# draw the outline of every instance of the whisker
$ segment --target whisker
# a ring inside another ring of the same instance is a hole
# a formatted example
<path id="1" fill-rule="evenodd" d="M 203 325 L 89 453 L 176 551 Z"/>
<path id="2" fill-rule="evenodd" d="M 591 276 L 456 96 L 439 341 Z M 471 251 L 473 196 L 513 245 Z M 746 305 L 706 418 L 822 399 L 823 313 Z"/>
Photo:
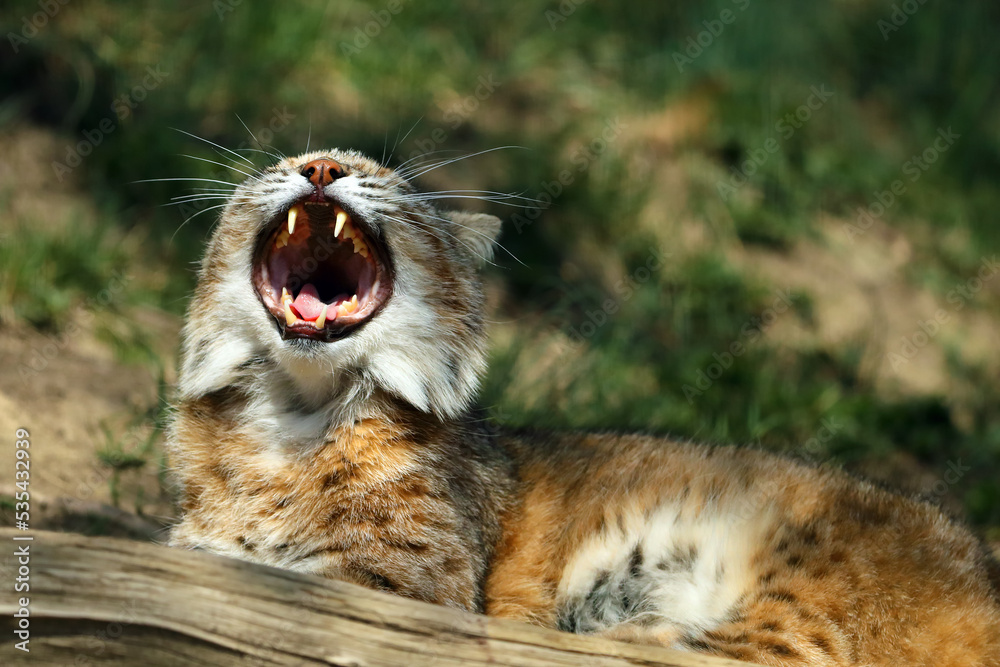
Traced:
<path id="1" fill-rule="evenodd" d="M 512 259 L 526 268 L 530 268 L 507 248 L 489 235 L 478 230 L 450 219 L 430 214 L 426 214 L 426 216 L 449 224 L 453 224 L 481 236 L 485 239 L 494 243 L 499 248 L 509 255 Z M 488 262 L 494 266 L 500 266 L 492 262 Z"/>
<path id="2" fill-rule="evenodd" d="M 411 127 L 404 136 L 400 140 L 398 130 L 397 131 L 397 136 L 392 149 L 389 153 L 389 158 L 406 139 L 419 124 L 423 120 L 425 116 L 421 116 Z M 386 168 L 388 159 L 384 150 L 382 166 Z"/>
<path id="3" fill-rule="evenodd" d="M 184 195 L 171 197 L 171 201 L 182 203 L 197 201 L 220 200 L 245 201 L 250 201 L 254 200 L 251 196 L 233 197 L 226 195 L 204 195 L 199 194 L 195 195 Z"/>
<path id="4" fill-rule="evenodd" d="M 501 150 L 510 149 L 526 149 L 525 147 L 519 146 L 501 146 L 481 151 L 449 160 L 432 168 L 420 172 L 414 175 L 412 178 L 418 178 L 432 171 L 447 165 L 467 159 L 480 156 L 489 153 Z"/>
<path id="5" fill-rule="evenodd" d="M 251 148 L 247 147 L 247 148 L 236 149 L 239 150 L 260 153 L 269 156 L 274 162 L 278 162 L 284 159 L 283 156 L 275 155 L 277 154 L 264 150 Z"/>
<path id="6" fill-rule="evenodd" d="M 405 226 L 410 225 L 415 226 L 423 230 L 443 243 L 444 239 L 435 232 L 440 232 L 447 235 L 464 246 L 483 261 L 493 264 L 488 259 L 480 254 L 466 242 L 454 234 L 446 230 L 435 227 L 427 223 L 421 221 L 397 217 L 395 216 L 385 215 L 386 218 L 397 222 Z"/>
<path id="7" fill-rule="evenodd" d="M 196 217 L 202 214 L 215 209 L 222 208 L 228 204 L 221 204 L 214 206 L 210 207 L 197 212 L 187 218 L 179 225 L 177 229 L 171 237 L 170 242 L 172 243 L 177 235 L 183 227 Z"/>
<path id="8" fill-rule="evenodd" d="M 251 137 L 262 149 L 266 146 L 257 139 L 257 138 L 238 114 L 236 116 L 243 126 L 247 131 Z M 280 151 L 277 152 L 281 155 L 280 159 L 284 159 L 287 157 Z M 277 151 L 277 150 L 273 145 L 269 145 L 269 147 Z"/>
<path id="9" fill-rule="evenodd" d="M 144 179 L 130 182 L 133 184 L 142 183 L 181 181 L 197 181 L 214 183 L 232 186 L 234 189 L 238 187 L 238 184 L 227 181 L 225 181 L 214 179 L 187 177 L 177 177 L 173 178 Z"/>
<path id="10" fill-rule="evenodd" d="M 441 195 L 468 197 L 479 195 L 484 195 L 497 200 L 518 199 L 538 203 L 543 203 L 541 200 L 535 199 L 518 194 L 484 190 L 439 190 L 441 191 L 417 192 L 419 193 L 401 195 L 415 201 L 430 198 L 434 198 Z"/>
<path id="11" fill-rule="evenodd" d="M 431 167 L 436 168 L 440 165 L 444 164 L 447 160 L 436 161 L 428 159 L 432 156 L 449 153 L 456 153 L 461 152 L 454 149 L 441 149 L 416 155 L 408 159 L 399 165 L 395 170 L 398 175 L 403 178 L 409 178 L 409 175 L 422 169 Z M 420 160 L 427 160 L 421 163 Z"/>
<path id="12" fill-rule="evenodd" d="M 234 155 L 238 158 L 245 161 L 253 167 L 256 167 L 249 159 L 239 154 L 232 150 L 204 138 L 183 130 L 176 128 L 169 128 L 193 138 L 202 141 Z"/>
<path id="13" fill-rule="evenodd" d="M 223 168 L 230 169 L 244 175 L 248 178 L 255 178 L 255 174 L 252 174 L 237 168 L 236 167 L 212 160 L 185 154 L 180 154 L 181 157 L 186 157 L 192 159 L 201 161 L 223 167 Z"/>

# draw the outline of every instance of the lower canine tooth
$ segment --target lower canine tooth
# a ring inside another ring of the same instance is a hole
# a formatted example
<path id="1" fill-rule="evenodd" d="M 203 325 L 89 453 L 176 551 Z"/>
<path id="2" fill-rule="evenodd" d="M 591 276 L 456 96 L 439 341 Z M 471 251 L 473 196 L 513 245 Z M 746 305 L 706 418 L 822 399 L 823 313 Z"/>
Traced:
<path id="1" fill-rule="evenodd" d="M 315 321 L 315 325 L 317 329 L 323 328 L 326 322 L 327 313 L 329 306 L 328 304 L 325 304 L 319 316 Z"/>
<path id="2" fill-rule="evenodd" d="M 292 326 L 297 320 L 297 319 L 291 308 L 291 301 L 284 301 L 284 313 L 287 325 Z"/>

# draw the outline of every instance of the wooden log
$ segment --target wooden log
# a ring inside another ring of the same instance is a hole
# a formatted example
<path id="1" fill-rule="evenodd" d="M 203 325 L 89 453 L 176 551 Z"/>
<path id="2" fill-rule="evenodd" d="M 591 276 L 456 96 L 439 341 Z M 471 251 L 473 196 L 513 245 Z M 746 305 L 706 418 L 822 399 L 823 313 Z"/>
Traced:
<path id="1" fill-rule="evenodd" d="M 0 574 L 6 591 L 0 600 L 4 640 L 0 647 L 0 664 L 63 665 L 336 665 L 345 667 L 499 665 L 526 667 L 635 666 L 736 667 L 745 663 L 558 632 L 502 619 L 495 619 L 394 596 L 354 585 L 221 557 L 135 541 L 52 532 L 32 532 L 33 541 L 13 541 L 30 533 L 0 528 L 4 554 Z M 19 597 L 29 597 L 30 654 L 15 648 Z M 30 592 L 12 592 L 19 566 L 14 550 L 29 546 Z"/>

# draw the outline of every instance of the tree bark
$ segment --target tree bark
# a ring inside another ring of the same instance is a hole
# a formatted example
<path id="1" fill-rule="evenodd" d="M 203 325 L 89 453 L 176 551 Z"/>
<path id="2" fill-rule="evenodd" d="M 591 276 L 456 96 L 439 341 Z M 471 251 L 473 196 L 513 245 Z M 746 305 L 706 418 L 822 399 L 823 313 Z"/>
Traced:
<path id="1" fill-rule="evenodd" d="M 0 664 L 65 665 L 336 665 L 344 667 L 498 665 L 525 667 L 635 666 L 736 667 L 745 663 L 556 632 L 503 619 L 495 619 L 394 596 L 354 585 L 216 556 L 133 541 L 50 532 L 24 532 L 0 528 L 4 554 L 0 571 L 5 592 L 0 598 L 3 631 Z M 19 599 L 28 598 L 29 653 L 16 649 Z M 28 546 L 29 592 L 14 592 L 15 581 L 25 576 L 14 550 Z M 12 539 L 31 535 L 31 542 Z"/>

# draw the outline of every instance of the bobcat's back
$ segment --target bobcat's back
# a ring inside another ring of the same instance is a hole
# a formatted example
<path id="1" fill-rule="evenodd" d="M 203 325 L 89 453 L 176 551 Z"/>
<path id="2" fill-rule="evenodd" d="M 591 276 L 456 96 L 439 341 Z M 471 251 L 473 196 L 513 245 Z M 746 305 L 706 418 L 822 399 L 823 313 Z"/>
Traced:
<path id="1" fill-rule="evenodd" d="M 812 467 L 755 450 L 684 445 L 648 437 L 582 434 L 577 436 L 521 436 L 510 441 L 522 478 L 523 511 L 511 516 L 487 583 L 487 613 L 524 618 L 569 631 L 591 633 L 775 665 L 1000 665 L 1000 601 L 986 574 L 990 561 L 979 540 L 933 507 L 875 487 L 831 468 Z"/>

